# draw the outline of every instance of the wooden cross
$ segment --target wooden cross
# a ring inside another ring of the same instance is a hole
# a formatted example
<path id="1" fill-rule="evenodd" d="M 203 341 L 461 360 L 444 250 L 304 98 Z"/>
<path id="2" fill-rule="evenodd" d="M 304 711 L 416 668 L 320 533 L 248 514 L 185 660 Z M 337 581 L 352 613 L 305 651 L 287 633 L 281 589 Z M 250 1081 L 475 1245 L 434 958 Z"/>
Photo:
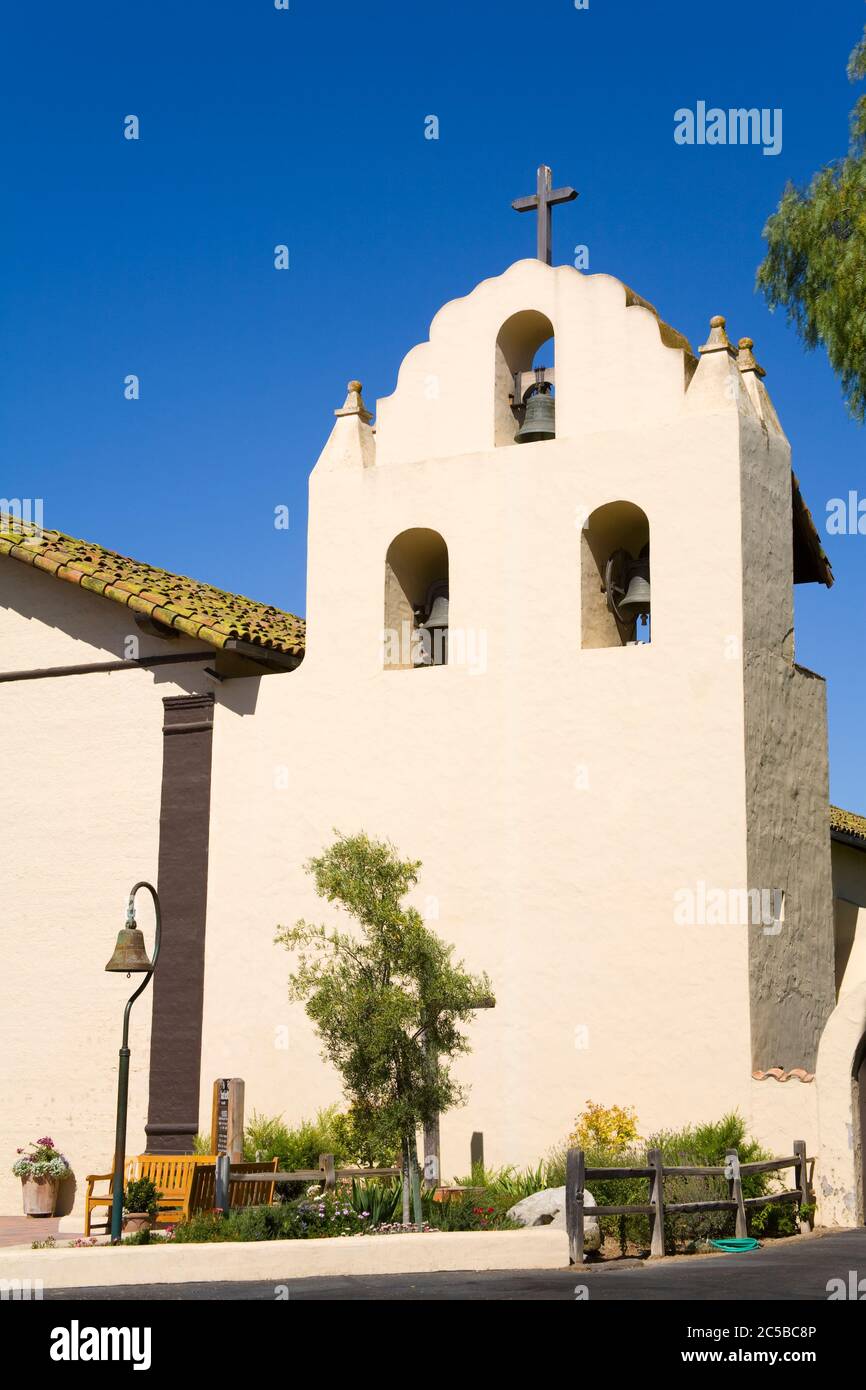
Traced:
<path id="1" fill-rule="evenodd" d="M 537 173 L 537 190 L 535 195 L 519 198 L 513 201 L 512 207 L 519 212 L 524 212 L 537 210 L 537 258 L 548 265 L 552 265 L 552 206 L 571 201 L 578 197 L 578 192 L 573 188 L 567 187 L 552 189 L 552 170 L 547 166 L 539 166 Z"/>

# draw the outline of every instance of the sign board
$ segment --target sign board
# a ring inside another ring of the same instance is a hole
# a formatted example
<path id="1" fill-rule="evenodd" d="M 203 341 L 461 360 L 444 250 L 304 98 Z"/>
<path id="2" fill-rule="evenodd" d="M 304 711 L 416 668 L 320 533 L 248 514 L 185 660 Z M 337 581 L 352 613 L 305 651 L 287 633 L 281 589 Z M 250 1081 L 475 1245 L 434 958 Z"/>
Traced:
<path id="1" fill-rule="evenodd" d="M 214 1153 L 228 1153 L 232 1162 L 241 1162 L 243 1157 L 244 1101 L 244 1081 L 239 1078 L 221 1078 L 214 1081 L 211 1135 L 211 1146 Z"/>

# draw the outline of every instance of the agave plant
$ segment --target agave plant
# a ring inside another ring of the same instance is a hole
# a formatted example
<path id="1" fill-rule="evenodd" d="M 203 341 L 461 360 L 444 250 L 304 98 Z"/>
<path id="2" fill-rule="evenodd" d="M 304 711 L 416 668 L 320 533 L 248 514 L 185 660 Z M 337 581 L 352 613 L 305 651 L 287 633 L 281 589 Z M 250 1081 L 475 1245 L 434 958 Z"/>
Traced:
<path id="1" fill-rule="evenodd" d="M 390 1223 L 399 1218 L 402 1210 L 402 1185 L 399 1179 L 393 1179 L 387 1182 L 377 1181 L 362 1181 L 353 1177 L 349 1202 L 358 1215 L 367 1213 L 367 1223 L 370 1229 L 383 1224 Z"/>

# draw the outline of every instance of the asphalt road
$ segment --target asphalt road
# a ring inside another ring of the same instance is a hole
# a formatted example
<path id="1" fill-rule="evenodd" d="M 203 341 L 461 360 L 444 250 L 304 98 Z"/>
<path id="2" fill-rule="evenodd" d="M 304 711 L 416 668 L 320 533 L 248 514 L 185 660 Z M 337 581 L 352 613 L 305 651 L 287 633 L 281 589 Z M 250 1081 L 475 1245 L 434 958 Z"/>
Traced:
<path id="1" fill-rule="evenodd" d="M 409 1275 L 311 1278 L 293 1281 L 287 1274 L 279 1296 L 293 1302 L 374 1300 L 413 1301 L 575 1301 L 577 1285 L 585 1286 L 590 1301 L 828 1301 L 828 1281 L 841 1278 L 848 1287 L 852 1270 L 863 1283 L 860 1298 L 866 1302 L 866 1228 L 856 1230 L 790 1243 L 779 1241 L 751 1254 L 659 1261 L 637 1267 L 586 1266 L 579 1269 L 484 1272 L 455 1272 Z M 67 1301 L 120 1300 L 169 1301 L 231 1300 L 273 1302 L 278 1296 L 274 1282 L 218 1282 L 148 1285 L 45 1291 L 44 1300 Z"/>

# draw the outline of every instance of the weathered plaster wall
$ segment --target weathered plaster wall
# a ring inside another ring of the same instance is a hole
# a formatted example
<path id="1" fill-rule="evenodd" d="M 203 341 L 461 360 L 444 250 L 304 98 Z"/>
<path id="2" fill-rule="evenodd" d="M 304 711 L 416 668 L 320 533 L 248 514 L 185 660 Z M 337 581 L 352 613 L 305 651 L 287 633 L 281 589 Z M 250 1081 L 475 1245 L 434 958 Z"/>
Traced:
<path id="1" fill-rule="evenodd" d="M 743 622 L 749 886 L 769 893 L 784 892 L 784 919 L 778 930 L 764 922 L 749 926 L 752 1054 L 754 1069 L 802 1067 L 813 1072 L 821 1031 L 835 1003 L 833 926 L 829 828 L 829 781 L 825 689 L 823 679 L 793 664 L 793 588 L 790 448 L 761 388 L 759 395 L 742 393 L 742 404 L 757 402 L 758 410 L 741 408 Z"/>
<path id="2" fill-rule="evenodd" d="M 21 1212 L 20 1184 L 8 1171 L 16 1149 L 48 1132 L 73 1163 L 82 1198 L 86 1173 L 106 1171 L 112 1161 L 118 1054 L 124 1005 L 135 983 L 103 970 L 125 917 L 126 894 L 138 878 L 156 880 L 162 745 L 162 694 L 180 692 L 202 678 L 198 669 L 177 666 L 152 672 L 127 672 L 0 684 L 0 717 L 6 760 L 0 819 L 3 877 L 0 899 L 0 977 L 3 994 L 0 1030 L 6 1096 L 0 1120 L 0 1213 Z M 126 637 L 139 634 L 143 656 L 180 646 L 140 635 L 125 610 L 4 557 L 0 562 L 0 671 L 123 659 Z M 128 1152 L 142 1152 L 147 1104 L 151 996 L 149 990 L 133 1008 Z M 139 918 L 148 942 L 153 940 L 149 905 L 142 899 Z M 66 1207 L 75 1195 L 68 1188 L 62 1195 Z"/>
<path id="3" fill-rule="evenodd" d="M 750 883 L 760 888 L 784 890 L 784 920 L 779 931 L 761 926 L 750 928 L 753 1066 L 757 1069 L 802 1067 L 813 1072 L 821 1032 L 835 1004 L 833 898 L 830 867 L 825 682 L 776 656 L 750 652 L 746 658 L 747 762 L 748 767 Z"/>

